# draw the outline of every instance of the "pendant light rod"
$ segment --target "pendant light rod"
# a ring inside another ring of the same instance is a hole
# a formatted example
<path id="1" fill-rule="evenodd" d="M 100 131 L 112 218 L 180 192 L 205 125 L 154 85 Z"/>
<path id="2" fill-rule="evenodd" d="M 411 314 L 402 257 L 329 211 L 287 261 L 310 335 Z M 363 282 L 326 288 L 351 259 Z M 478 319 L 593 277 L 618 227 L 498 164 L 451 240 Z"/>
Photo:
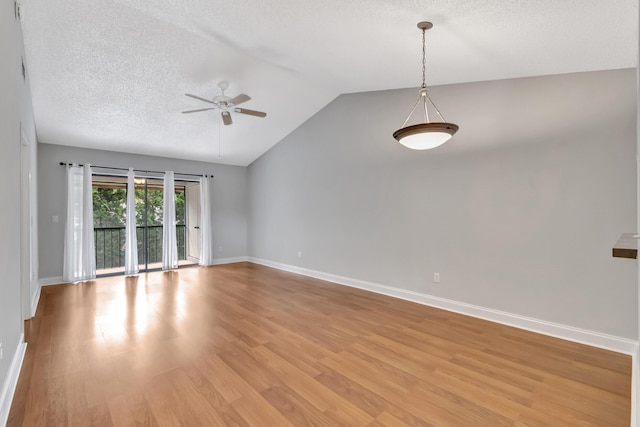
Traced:
<path id="1" fill-rule="evenodd" d="M 417 26 L 422 32 L 422 88 L 426 88 L 426 57 L 425 42 L 425 38 L 426 30 L 431 29 L 434 25 L 430 22 L 426 21 L 422 21 L 417 24 Z"/>
<path id="2" fill-rule="evenodd" d="M 403 123 L 401 127 L 405 127 L 405 126 L 415 111 L 417 107 L 419 102 L 420 102 L 420 98 L 417 99 L 412 109 L 407 117 Z"/>
<path id="3" fill-rule="evenodd" d="M 425 97 L 425 98 L 429 100 L 429 101 L 433 107 L 437 114 L 443 122 L 446 122 L 445 118 L 444 118 L 439 109 L 427 94 Z M 425 109 L 426 107 L 426 99 L 425 101 Z"/>
<path id="4" fill-rule="evenodd" d="M 399 130 L 393 132 L 393 137 L 404 146 L 413 149 L 421 150 L 434 148 L 442 144 L 451 138 L 458 131 L 458 125 L 451 123 L 447 123 L 440 111 L 428 94 L 429 89 L 426 84 L 426 30 L 431 29 L 433 24 L 427 21 L 422 21 L 416 25 L 422 32 L 422 82 L 419 92 L 419 97 Z M 407 124 L 419 105 L 421 100 L 424 113 L 424 122 L 407 126 Z M 429 115 L 429 105 L 430 103 L 441 122 L 431 122 Z"/>

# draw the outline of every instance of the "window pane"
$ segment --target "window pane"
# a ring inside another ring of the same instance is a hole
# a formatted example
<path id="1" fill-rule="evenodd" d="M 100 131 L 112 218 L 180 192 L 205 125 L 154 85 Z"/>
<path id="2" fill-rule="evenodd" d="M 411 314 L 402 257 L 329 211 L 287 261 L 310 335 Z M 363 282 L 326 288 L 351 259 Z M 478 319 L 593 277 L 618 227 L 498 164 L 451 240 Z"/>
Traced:
<path id="1" fill-rule="evenodd" d="M 98 177 L 92 190 L 93 206 L 94 238 L 97 270 L 108 270 L 119 271 L 124 265 L 124 258 L 126 210 L 126 189 L 118 178 Z"/>

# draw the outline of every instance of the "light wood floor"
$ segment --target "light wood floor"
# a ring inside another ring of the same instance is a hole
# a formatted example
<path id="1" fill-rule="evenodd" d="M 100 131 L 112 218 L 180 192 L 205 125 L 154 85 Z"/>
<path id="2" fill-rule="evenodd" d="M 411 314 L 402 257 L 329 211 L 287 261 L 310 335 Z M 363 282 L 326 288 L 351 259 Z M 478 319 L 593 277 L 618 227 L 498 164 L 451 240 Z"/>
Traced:
<path id="1" fill-rule="evenodd" d="M 110 277 L 83 284 L 43 287 L 36 317 L 26 323 L 27 351 L 9 419 L 9 426 L 123 425 L 218 426 L 537 426 L 629 426 L 631 357 L 572 343 L 399 300 L 246 263 L 143 274 L 136 278 Z"/>

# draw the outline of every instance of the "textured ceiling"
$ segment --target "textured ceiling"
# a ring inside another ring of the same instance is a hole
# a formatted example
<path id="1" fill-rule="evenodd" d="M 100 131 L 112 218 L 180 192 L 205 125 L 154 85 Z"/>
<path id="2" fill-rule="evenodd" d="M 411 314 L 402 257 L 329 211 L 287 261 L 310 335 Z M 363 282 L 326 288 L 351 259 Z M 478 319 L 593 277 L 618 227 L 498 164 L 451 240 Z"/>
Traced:
<path id="1" fill-rule="evenodd" d="M 497 0 L 244 0 L 95 0 L 24 0 L 23 23 L 27 65 L 31 83 L 38 140 L 42 142 L 239 165 L 248 165 L 341 93 L 415 87 L 420 84 L 421 38 L 416 22 L 431 20 L 435 28 L 427 32 L 427 84 L 433 85 L 585 71 L 636 67 L 638 50 L 638 0 L 539 0 L 521 1 Z M 183 115 L 180 111 L 208 107 L 206 103 L 183 96 L 190 92 L 209 99 L 219 94 L 216 84 L 223 79 L 231 83 L 226 95 L 248 94 L 253 98 L 241 107 L 268 112 L 266 119 L 235 114 L 233 126 L 219 126 L 219 116 L 213 111 Z M 410 106 L 403 106 L 400 120 Z"/>

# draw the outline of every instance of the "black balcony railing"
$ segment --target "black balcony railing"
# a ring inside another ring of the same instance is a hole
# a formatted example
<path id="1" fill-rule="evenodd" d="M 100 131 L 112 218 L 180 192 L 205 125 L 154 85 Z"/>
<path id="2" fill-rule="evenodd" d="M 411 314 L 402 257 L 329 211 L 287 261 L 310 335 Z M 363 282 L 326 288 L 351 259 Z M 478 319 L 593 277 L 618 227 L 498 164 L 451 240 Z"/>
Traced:
<path id="1" fill-rule="evenodd" d="M 124 267 L 125 263 L 125 227 L 94 227 L 94 236 L 96 259 L 96 269 L 98 270 Z M 145 234 L 146 232 L 147 251 L 148 255 L 147 264 L 150 264 L 162 262 L 162 232 L 163 226 L 158 226 L 136 227 L 138 252 L 138 260 L 140 264 L 144 264 L 145 258 Z M 178 260 L 186 260 L 186 255 L 185 245 L 186 239 L 186 229 L 185 225 L 176 225 Z"/>

